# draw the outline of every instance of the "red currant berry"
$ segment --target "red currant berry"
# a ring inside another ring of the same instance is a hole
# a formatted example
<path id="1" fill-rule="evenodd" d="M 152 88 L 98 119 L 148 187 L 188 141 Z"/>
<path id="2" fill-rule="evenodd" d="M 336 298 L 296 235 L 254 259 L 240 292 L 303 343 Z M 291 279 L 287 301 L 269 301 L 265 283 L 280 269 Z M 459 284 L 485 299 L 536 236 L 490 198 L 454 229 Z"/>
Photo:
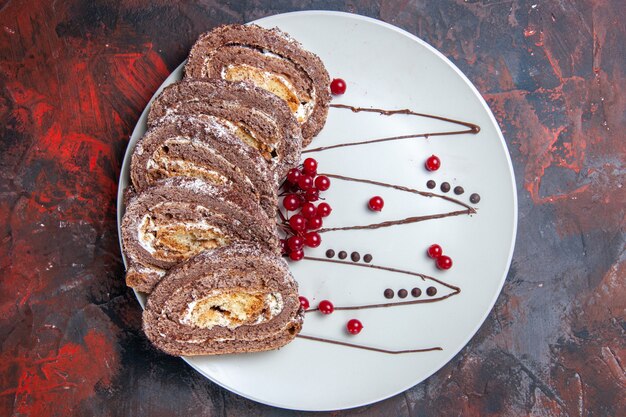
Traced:
<path id="1" fill-rule="evenodd" d="M 312 175 L 316 175 L 317 171 L 318 164 L 316 160 L 313 158 L 306 158 L 303 163 L 303 173 L 306 174 Z"/>
<path id="2" fill-rule="evenodd" d="M 349 320 L 346 326 L 348 332 L 351 334 L 355 335 L 360 333 L 363 328 L 362 324 L 359 320 L 355 319 L 350 319 L 352 320 Z"/>
<path id="3" fill-rule="evenodd" d="M 287 177 L 287 181 L 288 181 L 292 184 L 297 184 L 299 179 L 302 175 L 301 171 L 297 168 L 293 168 L 288 171 Z"/>
<path id="4" fill-rule="evenodd" d="M 314 217 L 313 217 L 307 221 L 307 229 L 310 230 L 316 230 L 321 228 L 323 224 L 321 217 L 316 216 Z"/>
<path id="5" fill-rule="evenodd" d="M 439 269 L 446 270 L 451 268 L 453 263 L 451 258 L 449 256 L 443 255 L 436 259 L 436 264 Z"/>
<path id="6" fill-rule="evenodd" d="M 319 311 L 324 314 L 330 314 L 334 311 L 334 307 L 332 303 L 327 300 L 323 300 L 319 303 L 318 307 Z"/>
<path id="7" fill-rule="evenodd" d="M 292 251 L 290 252 L 289 256 L 291 260 L 296 261 L 302 260 L 304 256 L 304 252 L 301 248 L 300 250 Z"/>
<path id="8" fill-rule="evenodd" d="M 340 95 L 345 93 L 346 89 L 346 84 L 344 80 L 339 78 L 335 78 L 337 79 L 333 79 L 330 85 L 332 95 Z"/>
<path id="9" fill-rule="evenodd" d="M 317 209 L 316 207 L 313 203 L 307 202 L 302 205 L 300 212 L 301 215 L 307 219 L 309 219 L 313 217 L 317 214 Z"/>
<path id="10" fill-rule="evenodd" d="M 428 248 L 427 253 L 430 258 L 435 259 L 439 258 L 443 253 L 442 248 L 441 246 L 437 244 L 433 244 Z"/>
<path id="11" fill-rule="evenodd" d="M 368 205 L 371 211 L 382 211 L 384 204 L 384 203 L 383 199 L 379 196 L 375 196 L 370 199 Z"/>
<path id="12" fill-rule="evenodd" d="M 281 254 L 287 254 L 289 250 L 288 251 L 287 241 L 284 239 L 280 239 L 280 244 Z"/>
<path id="13" fill-rule="evenodd" d="M 317 210 L 317 215 L 321 217 L 325 217 L 329 216 L 332 211 L 332 210 L 331 206 L 327 203 L 323 202 L 318 205 Z"/>
<path id="14" fill-rule="evenodd" d="M 321 238 L 318 232 L 309 232 L 304 235 L 304 241 L 306 246 L 313 248 L 318 247 L 321 243 Z"/>
<path id="15" fill-rule="evenodd" d="M 295 194 L 287 194 L 283 200 L 283 205 L 287 210 L 291 211 L 296 210 L 299 206 L 300 208 L 300 202 L 301 204 L 299 197 Z"/>
<path id="16" fill-rule="evenodd" d="M 310 305 L 308 300 L 306 297 L 300 296 L 299 295 L 299 299 L 301 307 L 305 310 L 309 309 Z"/>
<path id="17" fill-rule="evenodd" d="M 292 229 L 297 232 L 303 232 L 306 228 L 306 220 L 303 216 L 299 214 L 295 214 L 289 219 L 289 223 Z"/>
<path id="18" fill-rule="evenodd" d="M 435 171 L 439 169 L 441 165 L 440 159 L 437 156 L 433 155 L 426 160 L 425 166 L 428 171 Z"/>
<path id="19" fill-rule="evenodd" d="M 313 187 L 313 178 L 309 175 L 302 175 L 298 180 L 298 186 L 303 190 L 307 190 Z"/>
<path id="20" fill-rule="evenodd" d="M 330 187 L 330 180 L 327 176 L 321 175 L 315 179 L 315 187 L 321 191 L 325 191 L 329 189 Z"/>
<path id="21" fill-rule="evenodd" d="M 291 236 L 287 241 L 287 245 L 290 250 L 293 251 L 301 250 L 303 247 L 305 242 L 303 238 L 299 236 Z"/>
<path id="22" fill-rule="evenodd" d="M 311 188 L 305 191 L 305 199 L 310 202 L 315 201 L 317 201 L 319 198 L 319 190 L 315 188 Z"/>

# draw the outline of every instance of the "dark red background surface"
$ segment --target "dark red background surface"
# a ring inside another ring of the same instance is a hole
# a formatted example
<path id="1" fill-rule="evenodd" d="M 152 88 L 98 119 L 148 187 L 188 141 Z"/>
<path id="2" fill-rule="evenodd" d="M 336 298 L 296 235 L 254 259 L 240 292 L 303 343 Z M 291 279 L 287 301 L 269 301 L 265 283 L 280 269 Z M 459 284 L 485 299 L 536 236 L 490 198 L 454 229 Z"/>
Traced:
<path id="1" fill-rule="evenodd" d="M 224 416 L 282 416 L 301 414 L 264 406 L 231 394 L 197 374 L 180 360 L 156 352 L 140 331 L 140 307 L 125 286 L 116 230 L 115 192 L 123 154 L 135 122 L 153 92 L 185 56 L 197 35 L 221 23 L 246 21 L 291 10 L 337 8 L 379 18 L 409 30 L 439 49 L 466 73 L 488 101 L 506 136 L 516 172 L 520 210 L 518 240 L 511 270 L 496 307 L 472 342 L 437 374 L 403 394 L 374 405 L 331 415 L 453 416 L 626 416 L 626 288 L 625 215 L 626 3 L 622 0 L 536 1 L 351 1 L 339 6 L 334 1 L 202 1 L 195 5 L 171 1 L 11 1 L 0 2 L 0 319 L 0 415 L 33 416 L 162 416 L 185 415 Z"/>

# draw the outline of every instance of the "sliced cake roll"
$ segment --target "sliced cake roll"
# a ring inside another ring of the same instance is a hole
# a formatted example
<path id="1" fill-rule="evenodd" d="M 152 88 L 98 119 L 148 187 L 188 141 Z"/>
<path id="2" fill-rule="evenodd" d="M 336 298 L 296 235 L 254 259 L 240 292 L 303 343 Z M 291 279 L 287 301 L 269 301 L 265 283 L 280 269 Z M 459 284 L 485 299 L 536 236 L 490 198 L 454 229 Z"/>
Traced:
<path id="1" fill-rule="evenodd" d="M 210 355 L 262 351 L 281 347 L 293 339 L 301 329 L 303 316 L 295 283 L 284 260 L 256 243 L 236 243 L 229 246 L 205 252 L 170 270 L 149 297 L 143 316 L 144 331 L 155 346 L 171 355 Z"/>
<path id="2" fill-rule="evenodd" d="M 245 145 L 259 153 L 264 159 L 277 181 L 283 178 L 288 170 L 299 163 L 302 138 L 300 128 L 283 101 L 266 91 L 245 83 L 232 83 L 220 80 L 204 81 L 191 80 L 178 82 L 165 88 L 152 104 L 148 117 L 148 126 L 162 124 L 165 116 L 177 115 L 188 117 L 201 115 L 206 119 L 210 119 L 224 130 L 237 136 Z"/>
<path id="3" fill-rule="evenodd" d="M 329 76 L 321 60 L 311 52 L 304 50 L 299 43 L 277 29 L 267 29 L 254 25 L 225 25 L 201 35 L 192 48 L 185 69 L 185 77 L 197 79 L 222 79 L 230 81 L 247 81 L 276 95 L 284 100 L 302 127 L 303 146 L 307 146 L 325 124 L 330 99 Z"/>
<path id="4" fill-rule="evenodd" d="M 126 277 L 127 285 L 143 292 L 149 293 L 171 267 L 194 256 L 202 251 L 230 245 L 238 241 L 255 241 L 274 253 L 278 253 L 275 221 L 269 218 L 263 209 L 239 189 L 222 185 L 209 184 L 199 179 L 172 178 L 161 181 L 130 198 L 122 221 L 122 243 L 128 266 Z"/>
<path id="5" fill-rule="evenodd" d="M 167 116 L 163 122 L 149 129 L 137 144 L 132 156 L 130 174 L 135 191 L 140 192 L 165 178 L 179 177 L 198 178 L 211 184 L 231 186 L 249 194 L 264 208 L 270 218 L 275 218 L 277 205 L 276 188 L 274 184 L 272 174 L 260 154 L 242 143 L 239 137 L 226 130 L 216 121 L 209 118 L 174 116 Z"/>

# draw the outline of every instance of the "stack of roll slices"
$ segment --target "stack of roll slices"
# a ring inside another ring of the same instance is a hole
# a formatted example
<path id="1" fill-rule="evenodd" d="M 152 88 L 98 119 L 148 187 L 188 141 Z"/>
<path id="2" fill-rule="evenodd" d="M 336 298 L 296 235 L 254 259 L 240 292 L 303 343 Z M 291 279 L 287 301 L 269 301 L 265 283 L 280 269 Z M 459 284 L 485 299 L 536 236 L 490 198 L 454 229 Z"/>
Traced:
<path id="1" fill-rule="evenodd" d="M 126 284 L 149 297 L 143 315 L 144 332 L 155 346 L 172 355 L 205 355 L 260 351 L 278 348 L 291 341 L 302 328 L 303 311 L 298 298 L 298 288 L 282 256 L 277 227 L 278 189 L 290 170 L 298 165 L 302 147 L 308 145 L 325 124 L 330 98 L 329 77 L 321 60 L 283 32 L 250 25 L 226 25 L 201 35 L 190 51 L 183 80 L 166 87 L 152 103 L 148 117 L 148 130 L 137 144 L 132 156 L 130 174 L 132 185 L 125 193 L 126 210 L 122 222 L 123 251 L 127 261 Z"/>

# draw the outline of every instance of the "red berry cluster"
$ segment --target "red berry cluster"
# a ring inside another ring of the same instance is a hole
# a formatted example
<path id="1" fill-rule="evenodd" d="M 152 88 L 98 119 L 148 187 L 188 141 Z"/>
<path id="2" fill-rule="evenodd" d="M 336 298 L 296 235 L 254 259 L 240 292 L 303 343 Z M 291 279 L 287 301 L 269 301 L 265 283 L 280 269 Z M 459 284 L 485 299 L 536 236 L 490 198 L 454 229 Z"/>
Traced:
<path id="1" fill-rule="evenodd" d="M 355 335 L 360 333 L 364 327 L 362 323 L 357 319 L 350 319 L 346 325 L 346 329 L 350 334 Z M 323 314 L 328 315 L 333 313 L 335 309 L 333 304 L 328 300 L 323 300 L 319 303 L 317 308 L 319 312 Z M 301 307 L 306 311 L 310 308 L 310 304 L 307 298 L 303 296 L 300 296 L 299 299 Z"/>
<path id="2" fill-rule="evenodd" d="M 434 259 L 438 268 L 444 270 L 450 269 L 452 266 L 452 260 L 449 256 L 443 255 L 443 251 L 441 246 L 437 244 L 433 244 L 428 248 L 427 253 L 430 258 Z"/>
<path id="3" fill-rule="evenodd" d="M 283 220 L 283 228 L 287 235 L 281 242 L 281 247 L 283 254 L 288 255 L 291 260 L 298 261 L 304 257 L 304 247 L 317 248 L 321 243 L 321 237 L 317 232 L 323 225 L 323 218 L 331 214 L 332 208 L 328 203 L 322 202 L 317 205 L 313 204 L 320 199 L 320 192 L 330 189 L 330 179 L 326 176 L 317 174 L 318 162 L 312 158 L 306 158 L 301 167 L 293 168 L 288 172 L 286 180 L 283 185 L 284 197 L 282 204 L 287 211 L 298 211 L 289 217 L 282 216 Z"/>

